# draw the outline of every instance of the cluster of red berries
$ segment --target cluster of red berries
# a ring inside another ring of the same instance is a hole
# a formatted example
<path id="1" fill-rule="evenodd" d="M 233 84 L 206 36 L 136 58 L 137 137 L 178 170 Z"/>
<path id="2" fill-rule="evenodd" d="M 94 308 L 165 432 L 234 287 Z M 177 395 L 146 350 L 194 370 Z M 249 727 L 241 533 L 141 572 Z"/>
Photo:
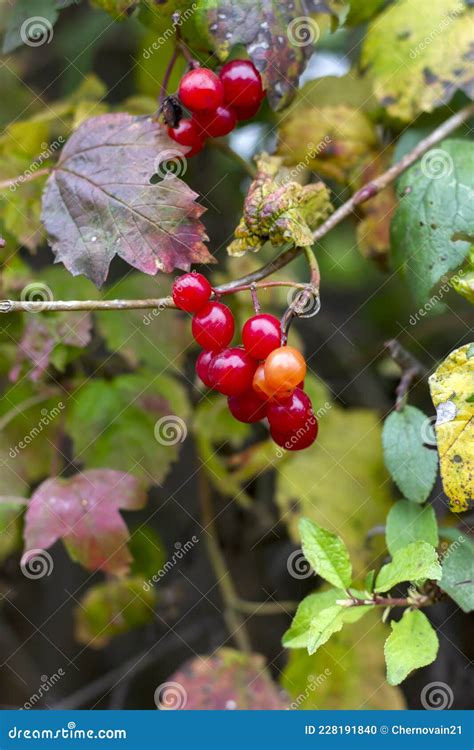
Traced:
<path id="1" fill-rule="evenodd" d="M 192 114 L 192 118 L 183 118 L 176 127 L 168 127 L 168 135 L 180 144 L 191 147 L 187 157 L 197 153 L 203 148 L 206 137 L 219 137 L 229 134 L 236 126 L 238 121 L 247 120 L 256 114 L 265 95 L 260 74 L 253 64 L 246 60 L 234 60 L 224 65 L 218 75 L 208 68 L 198 67 L 185 74 L 181 80 L 178 93 L 180 101 Z"/>
<path id="2" fill-rule="evenodd" d="M 208 280 L 200 273 L 189 273 L 179 277 L 173 286 L 172 295 L 177 307 L 193 314 L 192 330 L 195 340 L 203 349 L 197 360 L 196 367 L 197 375 L 206 386 L 227 396 L 229 409 L 233 416 L 241 422 L 252 423 L 268 418 L 272 439 L 280 446 L 290 450 L 298 450 L 308 447 L 315 441 L 318 431 L 318 423 L 313 411 L 311 401 L 303 389 L 306 372 L 306 363 L 300 352 L 293 347 L 281 345 L 281 321 L 269 314 L 257 314 L 247 320 L 242 329 L 243 347 L 229 347 L 235 331 L 235 322 L 231 310 L 219 301 L 211 301 L 212 288 Z"/>

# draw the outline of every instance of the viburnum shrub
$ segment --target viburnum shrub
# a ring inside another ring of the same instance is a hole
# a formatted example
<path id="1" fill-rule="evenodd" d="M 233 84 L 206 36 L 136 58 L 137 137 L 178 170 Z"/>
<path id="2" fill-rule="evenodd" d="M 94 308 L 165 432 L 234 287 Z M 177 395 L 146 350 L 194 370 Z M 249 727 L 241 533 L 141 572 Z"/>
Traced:
<path id="1" fill-rule="evenodd" d="M 48 590 L 69 591 L 69 566 L 56 564 L 56 541 L 91 575 L 72 596 L 76 640 L 98 648 L 133 628 L 149 628 L 143 640 L 160 643 L 172 619 L 179 638 L 197 653 L 203 642 L 232 642 L 240 656 L 223 649 L 186 666 L 179 675 L 160 674 L 160 684 L 186 684 L 188 708 L 226 707 L 223 696 L 238 696 L 239 708 L 376 708 L 429 705 L 425 692 L 398 686 L 415 670 L 431 665 L 444 648 L 443 657 L 416 685 L 443 684 L 455 670 L 452 642 L 463 671 L 464 613 L 472 612 L 474 555 L 469 522 L 474 490 L 474 348 L 469 305 L 474 302 L 474 180 L 472 40 L 473 4 L 434 0 L 425 14 L 416 0 L 381 2 L 167 2 L 96 0 L 92 3 L 50 3 L 43 43 L 38 16 L 26 19 L 29 3 L 17 1 L 0 14 L 3 44 L 0 174 L 1 383 L 0 557 L 19 564 L 5 567 L 5 591 L 25 576 L 14 610 L 49 604 Z M 64 49 L 77 50 L 79 29 L 104 28 L 93 16 L 100 5 L 123 31 L 86 43 L 92 53 L 81 56 L 79 88 L 67 91 L 79 68 L 64 69 Z M 202 617 L 209 593 L 194 612 L 197 592 L 211 592 L 217 585 L 221 601 Z M 33 596 L 38 567 L 45 570 L 44 597 Z M 447 702 L 465 708 L 462 695 L 448 684 Z M 328 75 L 323 50 L 329 50 L 338 75 Z M 181 637 L 179 627 L 192 611 L 191 635 Z M 261 651 L 282 676 L 263 671 Z M 69 633 L 59 652 L 70 654 Z M 52 27 L 61 14 L 61 37 Z M 261 628 L 247 626 L 259 614 Z M 44 611 L 34 631 L 50 618 Z"/>

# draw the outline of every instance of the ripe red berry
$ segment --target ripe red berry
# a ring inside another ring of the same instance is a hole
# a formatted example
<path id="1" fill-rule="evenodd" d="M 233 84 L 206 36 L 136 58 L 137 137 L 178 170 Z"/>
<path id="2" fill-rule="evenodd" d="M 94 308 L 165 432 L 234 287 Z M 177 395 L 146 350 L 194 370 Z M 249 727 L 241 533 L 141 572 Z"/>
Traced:
<path id="1" fill-rule="evenodd" d="M 214 110 L 223 103 L 223 85 L 219 77 L 211 69 L 199 67 L 192 70 L 185 74 L 181 80 L 179 87 L 179 97 L 182 104 L 192 111 L 210 110 Z"/>
<path id="2" fill-rule="evenodd" d="M 234 318 L 230 309 L 221 303 L 217 302 L 209 302 L 195 314 L 192 321 L 192 333 L 197 343 L 204 349 L 216 352 L 227 346 L 230 342 L 234 334 L 235 326 Z"/>
<path id="3" fill-rule="evenodd" d="M 196 372 L 198 376 L 201 380 L 207 387 L 213 389 L 215 385 L 209 375 L 209 366 L 213 357 L 214 357 L 214 352 L 210 351 L 202 351 L 197 359 L 196 364 Z"/>
<path id="4" fill-rule="evenodd" d="M 265 362 L 264 371 L 266 381 L 271 389 L 281 390 L 290 389 L 292 391 L 304 380 L 306 373 L 306 363 L 301 353 L 293 347 L 287 346 L 282 346 L 272 351 L 268 356 Z"/>
<path id="5" fill-rule="evenodd" d="M 245 60 L 234 60 L 224 65 L 221 70 L 220 76 L 224 89 L 224 99 L 227 104 L 238 107 L 251 107 L 262 100 L 263 94 L 262 80 L 260 74 L 251 61 Z"/>
<path id="6" fill-rule="evenodd" d="M 252 423 L 260 421 L 266 417 L 267 405 L 259 398 L 255 392 L 251 391 L 247 391 L 241 395 L 233 396 L 228 397 L 228 404 L 231 414 L 239 421 L 246 423 Z"/>
<path id="7" fill-rule="evenodd" d="M 208 280 L 200 273 L 188 273 L 179 277 L 173 284 L 172 293 L 173 300 L 177 307 L 188 312 L 195 312 L 202 308 L 209 300 L 212 292 L 211 286 Z"/>
<path id="8" fill-rule="evenodd" d="M 248 120 L 252 118 L 256 115 L 259 110 L 261 105 L 261 101 L 259 101 L 248 107 L 232 107 L 235 114 L 237 121 L 243 121 Z"/>
<path id="9" fill-rule="evenodd" d="M 315 416 L 311 416 L 303 426 L 293 431 L 281 433 L 271 429 L 271 437 L 277 445 L 290 451 L 297 451 L 307 448 L 315 442 L 318 432 L 318 422 Z"/>
<path id="10" fill-rule="evenodd" d="M 229 348 L 217 353 L 212 360 L 209 367 L 209 375 L 214 384 L 215 389 L 228 396 L 233 396 L 242 394 L 246 391 L 251 390 L 253 377 L 258 364 L 241 348 Z"/>
<path id="11" fill-rule="evenodd" d="M 268 417 L 271 429 L 274 433 L 282 434 L 294 431 L 303 426 L 313 415 L 311 400 L 300 388 L 296 388 L 292 395 L 288 399 L 274 400 L 268 405 Z"/>
<path id="12" fill-rule="evenodd" d="M 268 314 L 257 314 L 251 318 L 244 324 L 242 332 L 242 338 L 245 349 L 255 358 L 261 360 L 266 359 L 270 353 L 281 345 L 281 328 L 280 321 L 272 315 Z"/>
<path id="13" fill-rule="evenodd" d="M 195 122 L 191 119 L 183 118 L 175 128 L 169 127 L 168 130 L 168 135 L 179 144 L 191 147 L 186 156 L 192 156 L 199 152 L 204 147 L 204 138 L 202 133 Z"/>
<path id="14" fill-rule="evenodd" d="M 207 137 L 219 137 L 224 136 L 231 132 L 235 127 L 237 123 L 237 119 L 235 113 L 230 107 L 224 106 L 220 106 L 215 110 L 206 110 L 195 114 L 193 118 L 200 129 Z"/>

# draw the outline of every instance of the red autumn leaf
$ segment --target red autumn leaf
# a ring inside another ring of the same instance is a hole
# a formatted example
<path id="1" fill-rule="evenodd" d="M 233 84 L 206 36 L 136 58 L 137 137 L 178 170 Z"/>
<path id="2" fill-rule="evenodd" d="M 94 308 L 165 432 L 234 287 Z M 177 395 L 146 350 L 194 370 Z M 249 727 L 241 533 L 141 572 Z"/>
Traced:
<path id="1" fill-rule="evenodd" d="M 186 663 L 155 691 L 155 702 L 158 708 L 185 710 L 224 710 L 228 709 L 247 710 L 281 710 L 288 708 L 289 700 L 284 691 L 274 684 L 265 667 L 265 659 L 259 654 L 246 654 L 227 648 L 222 648 L 211 656 L 193 658 Z"/>
<path id="2" fill-rule="evenodd" d="M 214 259 L 202 241 L 207 239 L 200 217 L 205 209 L 196 202 L 197 195 L 183 181 L 159 165 L 172 159 L 184 170 L 187 160 L 166 133 L 164 127 L 150 117 L 137 117 L 122 112 L 92 118 L 84 122 L 75 132 L 64 147 L 57 165 L 48 179 L 43 197 L 42 219 L 58 263 L 62 262 L 73 275 L 83 274 L 100 287 L 107 277 L 111 260 L 117 255 L 139 270 L 154 276 L 159 270 L 170 272 L 177 268 L 188 271 L 192 263 L 211 263 Z M 149 181 L 158 172 L 164 177 L 154 185 Z"/>
<path id="3" fill-rule="evenodd" d="M 35 491 L 29 503 L 25 518 L 25 552 L 23 558 L 26 565 L 33 550 L 45 550 L 62 538 L 71 556 L 89 570 L 101 570 L 117 574 L 127 574 L 132 559 L 126 544 L 129 537 L 128 529 L 118 509 L 136 510 L 142 508 L 146 501 L 146 494 L 138 480 L 130 475 L 109 469 L 101 469 L 83 472 L 67 479 L 51 478 L 43 482 Z"/>

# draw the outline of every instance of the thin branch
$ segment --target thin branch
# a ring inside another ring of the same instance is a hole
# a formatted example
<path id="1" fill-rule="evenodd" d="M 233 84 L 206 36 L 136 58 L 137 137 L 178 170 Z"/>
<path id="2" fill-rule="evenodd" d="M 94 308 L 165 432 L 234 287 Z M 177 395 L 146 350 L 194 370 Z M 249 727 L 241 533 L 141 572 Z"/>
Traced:
<path id="1" fill-rule="evenodd" d="M 439 142 L 470 118 L 474 116 L 474 104 L 470 104 L 445 121 L 428 136 L 417 143 L 415 147 L 385 172 L 359 189 L 347 202 L 342 205 L 321 225 L 313 233 L 315 241 L 319 240 L 344 219 L 351 215 L 355 208 L 373 197 L 394 181 L 433 146 Z"/>
<path id="2" fill-rule="evenodd" d="M 459 127 L 463 123 L 474 115 L 474 104 L 470 104 L 448 119 L 426 138 L 421 140 L 415 147 L 398 162 L 381 175 L 361 188 L 345 203 L 341 206 L 322 224 L 312 233 L 316 243 L 338 224 L 350 215 L 357 206 L 369 200 L 394 181 L 409 167 L 433 146 Z M 141 300 L 79 301 L 23 302 L 8 300 L 0 301 L 0 312 L 28 311 L 33 312 L 52 311 L 101 310 L 157 308 L 165 309 L 175 307 L 170 297 L 153 300 Z M 225 294 L 240 290 L 245 287 L 249 288 L 287 265 L 303 251 L 301 247 L 289 247 L 272 261 L 246 276 L 216 288 L 217 294 Z M 14 180 L 0 183 L 0 189 L 16 182 Z M 33 179 L 40 174 L 41 169 L 29 178 Z"/>
<path id="3" fill-rule="evenodd" d="M 224 558 L 220 550 L 214 518 L 210 485 L 202 469 L 198 474 L 198 481 L 201 504 L 202 521 L 205 528 L 205 538 L 209 556 L 225 606 L 224 616 L 231 635 L 240 649 L 249 654 L 252 650 L 249 636 L 246 630 L 245 623 L 238 613 L 238 606 L 239 598 L 237 594 Z"/>
<path id="4" fill-rule="evenodd" d="M 51 169 L 47 168 L 43 168 L 31 173 L 27 174 L 18 175 L 17 177 L 9 179 L 4 181 L 0 181 L 0 190 L 7 189 L 11 187 L 19 187 L 25 183 L 30 182 L 40 177 L 47 176 L 51 173 Z"/>
<path id="5" fill-rule="evenodd" d="M 420 595 L 416 597 L 383 597 L 375 594 L 370 598 L 362 599 L 354 598 L 337 600 L 335 604 L 349 608 L 360 606 L 400 607 L 413 607 L 417 608 L 430 606 L 436 602 L 428 595 Z"/>
<path id="6" fill-rule="evenodd" d="M 259 602 L 246 601 L 238 599 L 234 603 L 234 607 L 240 612 L 254 616 L 284 615 L 291 612 L 295 612 L 300 603 L 293 601 Z"/>
<path id="7" fill-rule="evenodd" d="M 426 375 L 427 371 L 425 367 L 414 357 L 406 350 L 402 346 L 395 338 L 385 342 L 385 346 L 389 352 L 393 360 L 398 364 L 402 371 L 402 376 L 396 390 L 396 397 L 395 408 L 398 412 L 403 408 L 406 403 L 409 389 L 413 381 L 417 380 Z"/>

